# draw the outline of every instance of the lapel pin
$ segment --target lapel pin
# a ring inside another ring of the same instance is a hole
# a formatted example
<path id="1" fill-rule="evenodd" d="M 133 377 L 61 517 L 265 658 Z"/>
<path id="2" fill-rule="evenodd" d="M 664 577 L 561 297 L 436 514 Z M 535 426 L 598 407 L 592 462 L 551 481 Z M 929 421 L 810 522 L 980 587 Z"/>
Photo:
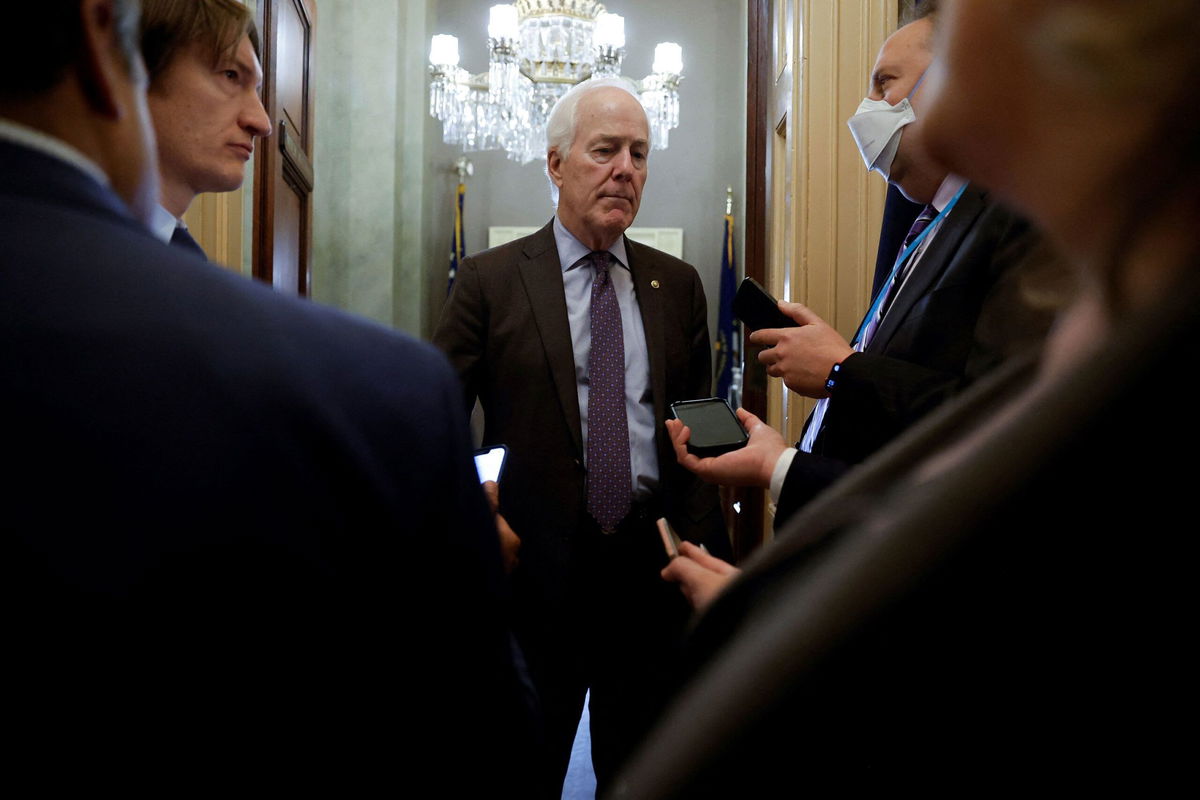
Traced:
<path id="1" fill-rule="evenodd" d="M 661 288 L 660 287 L 660 282 L 656 279 L 655 279 L 650 282 L 651 287 L 655 289 Z"/>

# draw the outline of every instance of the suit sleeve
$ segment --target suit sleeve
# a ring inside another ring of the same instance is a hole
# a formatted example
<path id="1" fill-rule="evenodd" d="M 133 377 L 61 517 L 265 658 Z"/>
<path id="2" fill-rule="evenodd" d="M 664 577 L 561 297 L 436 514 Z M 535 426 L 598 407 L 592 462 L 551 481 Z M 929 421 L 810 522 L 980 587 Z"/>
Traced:
<path id="1" fill-rule="evenodd" d="M 712 381 L 711 340 L 709 334 L 707 305 L 702 283 L 698 275 L 694 275 L 693 293 L 691 308 L 692 317 L 691 326 L 691 362 L 689 366 L 688 391 L 689 397 L 698 399 L 710 397 L 712 393 Z"/>
<path id="2" fill-rule="evenodd" d="M 773 528 L 778 532 L 792 515 L 851 469 L 852 465 L 840 460 L 804 452 L 797 452 L 791 463 L 777 502 L 773 524 Z"/>
<path id="3" fill-rule="evenodd" d="M 464 730 L 471 729 L 487 745 L 477 754 L 482 775 L 468 778 L 468 784 L 478 790 L 506 787 L 508 793 L 520 796 L 530 789 L 525 784 L 533 766 L 530 754 L 538 734 L 533 701 L 527 689 L 522 657 L 510 632 L 510 597 L 500 563 L 498 538 L 471 459 L 466 420 L 452 404 L 458 388 L 446 369 L 430 387 L 430 406 L 446 410 L 440 416 L 430 412 L 427 424 L 443 424 L 441 460 L 446 472 L 444 496 L 431 503 L 431 515 L 442 525 L 411 550 L 418 568 L 440 567 L 422 579 L 401 574 L 396 580 L 424 581 L 429 587 L 422 593 L 427 609 L 397 609 L 405 625 L 400 631 L 424 630 L 426 635 L 417 641 L 426 647 L 414 655 L 435 678 L 423 685 L 408 687 L 415 694 L 426 693 L 413 703 L 427 709 L 426 724 L 441 734 L 432 741 L 450 742 Z M 432 470 L 439 456 L 429 453 L 427 467 Z"/>
<path id="4" fill-rule="evenodd" d="M 465 408 L 469 411 L 478 396 L 481 378 L 480 373 L 485 353 L 488 311 L 480 284 L 478 265 L 472 258 L 466 258 L 460 267 L 451 293 L 443 309 L 432 339 L 433 344 L 447 356 L 459 378 L 463 388 Z"/>

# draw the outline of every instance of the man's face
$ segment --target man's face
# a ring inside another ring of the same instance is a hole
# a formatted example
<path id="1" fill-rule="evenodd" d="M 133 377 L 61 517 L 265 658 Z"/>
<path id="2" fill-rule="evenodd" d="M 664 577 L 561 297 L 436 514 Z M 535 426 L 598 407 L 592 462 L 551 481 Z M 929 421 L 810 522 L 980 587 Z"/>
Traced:
<path id="1" fill-rule="evenodd" d="M 924 81 L 913 93 L 913 88 L 932 62 L 932 53 L 929 47 L 932 34 L 932 22 L 926 18 L 905 26 L 889 37 L 881 49 L 872 72 L 869 98 L 895 105 L 908 97 L 916 113 L 916 120 L 903 128 L 899 145 L 889 173 L 889 181 L 899 186 L 909 198 L 923 202 L 930 202 L 945 173 L 932 165 L 925 151 L 923 131 L 924 126 L 921 110 L 921 100 L 925 85 Z"/>
<path id="2" fill-rule="evenodd" d="M 607 248 L 631 225 L 638 211 L 643 186 L 646 179 L 649 134 L 645 114 L 639 102 L 629 93 L 613 87 L 605 87 L 589 92 L 580 100 L 576 110 L 574 139 L 566 160 L 553 148 L 548 155 L 548 172 L 560 192 L 558 215 L 564 226 L 584 244 L 596 250 Z"/>
<path id="3" fill-rule="evenodd" d="M 232 191 L 242 184 L 246 164 L 253 152 L 255 138 L 270 135 L 271 125 L 258 94 L 262 79 L 262 71 L 248 37 L 243 37 L 237 46 L 213 65 L 209 47 L 197 42 L 181 50 L 152 84 L 148 96 L 158 140 L 163 205 L 179 217 L 198 193 Z"/>

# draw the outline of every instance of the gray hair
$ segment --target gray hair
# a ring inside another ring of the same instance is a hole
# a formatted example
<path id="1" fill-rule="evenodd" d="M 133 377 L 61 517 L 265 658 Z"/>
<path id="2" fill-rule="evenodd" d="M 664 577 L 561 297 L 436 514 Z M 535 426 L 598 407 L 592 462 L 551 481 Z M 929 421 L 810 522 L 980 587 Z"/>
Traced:
<path id="1" fill-rule="evenodd" d="M 563 160 L 567 159 L 576 134 L 576 110 L 581 99 L 590 92 L 604 88 L 618 88 L 628 93 L 641 103 L 634 85 L 628 79 L 612 76 L 593 78 L 580 82 L 567 91 L 556 103 L 550 113 L 547 124 L 547 154 L 546 173 L 550 186 L 550 192 L 553 205 L 557 208 L 560 191 L 549 174 L 548 157 L 550 151 L 557 150 Z M 649 121 L 647 116 L 647 148 L 651 147 Z"/>

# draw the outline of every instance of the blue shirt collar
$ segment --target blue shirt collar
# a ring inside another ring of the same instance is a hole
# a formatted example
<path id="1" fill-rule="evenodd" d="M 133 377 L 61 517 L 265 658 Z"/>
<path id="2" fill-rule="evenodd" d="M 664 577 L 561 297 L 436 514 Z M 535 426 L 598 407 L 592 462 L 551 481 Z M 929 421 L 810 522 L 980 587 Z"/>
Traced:
<path id="1" fill-rule="evenodd" d="M 151 224 L 151 230 L 160 241 L 169 244 L 177 226 L 182 226 L 186 229 L 185 225 L 160 204 L 156 204 L 153 210 L 153 220 Z"/>
<path id="2" fill-rule="evenodd" d="M 561 222 L 556 214 L 553 220 L 553 230 L 560 261 L 560 268 L 565 272 L 578 264 L 589 255 L 592 251 L 580 242 Z M 621 234 L 608 249 L 619 264 L 628 270 L 629 268 L 625 245 L 625 237 Z"/>

